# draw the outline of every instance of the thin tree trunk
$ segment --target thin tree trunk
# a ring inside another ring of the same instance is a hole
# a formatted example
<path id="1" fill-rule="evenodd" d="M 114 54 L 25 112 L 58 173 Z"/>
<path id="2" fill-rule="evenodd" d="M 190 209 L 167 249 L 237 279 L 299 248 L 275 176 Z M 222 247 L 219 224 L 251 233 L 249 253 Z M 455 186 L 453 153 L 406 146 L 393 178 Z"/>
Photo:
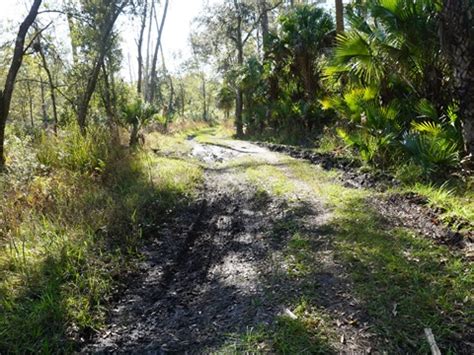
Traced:
<path id="1" fill-rule="evenodd" d="M 168 127 L 170 114 L 174 111 L 173 103 L 174 99 L 174 87 L 172 77 L 168 72 L 166 65 L 163 48 L 163 46 L 160 46 L 161 57 L 162 61 L 162 66 L 164 75 L 167 77 L 169 85 L 170 92 L 169 96 L 167 113 L 165 119 L 165 130 L 167 131 Z"/>
<path id="2" fill-rule="evenodd" d="M 45 95 L 45 91 L 44 86 L 45 84 L 43 80 L 41 79 L 40 87 L 41 97 L 41 104 L 42 112 L 43 124 L 46 129 L 47 126 L 48 116 L 47 111 Z"/>
<path id="3" fill-rule="evenodd" d="M 109 79 L 109 74 L 105 63 L 102 63 L 103 83 L 103 95 L 102 95 L 104 106 L 108 119 L 108 124 L 110 128 L 114 127 L 116 114 L 115 111 L 115 106 L 113 102 L 111 90 L 111 85 Z"/>
<path id="4" fill-rule="evenodd" d="M 32 129 L 34 129 L 34 125 L 33 110 L 33 100 L 30 83 L 28 79 L 26 82 L 28 94 L 29 106 L 29 111 L 30 121 Z"/>
<path id="5" fill-rule="evenodd" d="M 53 126 L 54 133 L 57 134 L 58 118 L 56 101 L 55 88 L 52 75 L 50 70 L 45 56 L 41 44 L 39 46 L 39 53 L 42 60 L 43 68 L 47 74 L 50 91 L 50 96 L 52 104 L 53 112 L 54 125 Z"/>
<path id="6" fill-rule="evenodd" d="M 185 91 L 183 83 L 181 83 L 180 86 L 180 93 L 181 109 L 180 107 L 181 116 L 184 116 L 185 110 Z"/>
<path id="7" fill-rule="evenodd" d="M 110 37 L 115 23 L 119 15 L 127 3 L 125 0 L 121 5 L 121 6 L 115 9 L 110 16 L 104 26 L 105 27 L 101 39 L 102 46 L 100 51 L 96 58 L 91 72 L 89 76 L 85 92 L 79 99 L 77 110 L 77 118 L 78 124 L 81 130 L 82 134 L 86 133 L 87 122 L 86 121 L 90 101 L 95 90 L 100 72 L 101 67 L 110 45 L 109 37 Z"/>
<path id="8" fill-rule="evenodd" d="M 238 1 L 234 0 L 234 4 L 237 15 L 237 24 L 236 39 L 237 55 L 238 53 L 237 62 L 240 68 L 244 63 L 244 45 L 242 37 L 242 15 L 240 9 L 240 5 Z M 236 98 L 235 119 L 236 133 L 237 137 L 243 137 L 243 93 L 240 83 L 236 89 Z"/>
<path id="9" fill-rule="evenodd" d="M 158 36 L 152 61 L 151 66 L 149 87 L 148 98 L 147 102 L 153 102 L 155 97 L 156 91 L 157 68 L 158 54 L 161 44 L 161 39 L 168 10 L 169 0 L 166 0 L 165 3 L 163 15 L 161 21 L 158 31 Z M 156 17 L 155 20 L 156 22 Z"/>
<path id="10" fill-rule="evenodd" d="M 266 0 L 259 0 L 259 6 L 261 14 L 261 27 L 263 42 L 263 59 L 265 62 L 268 61 L 269 55 L 269 29 L 268 8 Z M 270 105 L 267 105 L 265 116 L 265 120 L 262 119 L 260 120 L 259 131 L 263 132 L 265 125 L 265 121 L 269 122 L 272 118 L 272 104 L 276 100 L 273 89 L 273 83 L 275 80 L 274 74 L 269 74 L 267 81 L 267 98 Z"/>
<path id="11" fill-rule="evenodd" d="M 201 76 L 202 82 L 202 88 L 203 106 L 203 120 L 206 121 L 208 120 L 208 116 L 207 97 L 206 82 L 205 75 L 203 72 Z"/>
<path id="12" fill-rule="evenodd" d="M 143 87 L 142 81 L 143 73 L 143 58 L 142 51 L 144 35 L 146 24 L 148 8 L 148 0 L 143 0 L 145 1 L 141 20 L 141 25 L 139 38 L 137 46 L 138 46 L 137 51 L 138 49 L 138 71 L 137 88 L 137 92 L 140 96 L 144 88 Z"/>
<path id="13" fill-rule="evenodd" d="M 138 138 L 139 126 L 138 122 L 136 122 L 132 124 L 132 130 L 130 136 L 129 146 L 132 147 L 136 146 L 138 143 Z"/>
<path id="14" fill-rule="evenodd" d="M 75 65 L 77 62 L 77 45 L 76 40 L 74 36 L 74 20 L 72 14 L 68 12 L 66 15 L 67 19 L 70 36 L 70 41 L 72 50 L 72 54 L 73 62 Z"/>
<path id="15" fill-rule="evenodd" d="M 24 42 L 29 29 L 37 17 L 38 10 L 43 0 L 34 0 L 34 1 L 27 16 L 20 26 L 17 36 L 12 61 L 7 76 L 3 91 L 0 91 L 0 168 L 4 168 L 5 162 L 4 144 L 5 136 L 5 130 L 7 119 L 9 114 L 11 101 L 14 89 L 16 78 L 17 75 L 22 63 L 24 52 Z"/>
<path id="16" fill-rule="evenodd" d="M 262 45 L 263 51 L 263 56 L 264 60 L 268 58 L 269 50 L 268 40 L 269 34 L 269 23 L 268 12 L 267 1 L 265 0 L 259 0 L 259 8 L 261 20 L 260 25 L 261 25 L 261 29 L 263 46 Z"/>
<path id="17" fill-rule="evenodd" d="M 150 11 L 148 27 L 147 42 L 147 47 L 146 58 L 145 71 L 143 81 L 143 94 L 144 98 L 147 98 L 148 96 L 149 77 L 150 77 L 149 73 L 150 67 L 150 57 L 151 39 L 151 35 L 153 19 L 155 16 L 155 0 L 151 0 L 151 7 Z"/>

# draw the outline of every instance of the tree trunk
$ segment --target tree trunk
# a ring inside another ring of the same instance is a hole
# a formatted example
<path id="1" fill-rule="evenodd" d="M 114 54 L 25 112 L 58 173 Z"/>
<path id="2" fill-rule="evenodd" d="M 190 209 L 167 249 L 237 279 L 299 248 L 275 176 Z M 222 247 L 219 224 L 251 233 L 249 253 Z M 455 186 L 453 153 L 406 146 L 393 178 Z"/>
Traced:
<path id="1" fill-rule="evenodd" d="M 45 95 L 45 87 L 44 89 L 45 84 L 43 80 L 41 79 L 40 85 L 41 99 L 42 116 L 43 120 L 43 125 L 46 129 L 47 126 L 48 118 L 46 102 Z"/>
<path id="2" fill-rule="evenodd" d="M 45 56 L 41 44 L 40 44 L 38 48 L 39 53 L 42 61 L 43 67 L 47 75 L 50 91 L 50 96 L 52 104 L 53 112 L 54 125 L 53 126 L 54 133 L 57 134 L 58 118 L 56 101 L 55 88 L 52 75 L 50 70 Z"/>
<path id="3" fill-rule="evenodd" d="M 163 73 L 167 77 L 170 91 L 167 109 L 167 113 L 165 117 L 165 131 L 169 130 L 168 129 L 168 126 L 171 115 L 174 111 L 173 103 L 174 101 L 174 93 L 175 95 L 172 76 L 168 73 L 167 69 L 163 50 L 163 46 L 160 46 Z"/>
<path id="4" fill-rule="evenodd" d="M 441 31 L 442 47 L 450 62 L 453 72 L 453 85 L 455 97 L 459 104 L 459 114 L 462 124 L 462 129 L 465 153 L 472 164 L 474 161 L 474 39 L 472 34 L 473 28 L 474 5 L 468 0 L 443 0 L 444 6 L 441 15 Z"/>
<path id="5" fill-rule="evenodd" d="M 269 27 L 268 8 L 266 0 L 259 0 L 259 10 L 261 14 L 261 29 L 263 41 L 263 58 L 264 62 L 268 61 L 269 57 L 269 42 L 268 44 L 269 36 Z M 267 105 L 265 116 L 265 120 L 260 119 L 260 123 L 258 128 L 260 133 L 263 132 L 265 125 L 265 121 L 270 121 L 272 116 L 272 112 L 271 105 L 275 100 L 272 94 L 272 81 L 274 81 L 274 78 L 272 74 L 269 74 L 267 81 L 267 85 L 266 94 L 269 105 Z"/>
<path id="6" fill-rule="evenodd" d="M 206 121 L 208 120 L 207 103 L 207 102 L 206 81 L 204 72 L 201 76 L 202 84 L 202 88 L 203 106 L 203 120 Z"/>
<path id="7" fill-rule="evenodd" d="M 180 107 L 181 116 L 184 116 L 185 112 L 185 93 L 185 89 L 183 84 L 181 81 L 180 86 L 180 93 L 181 109 Z"/>
<path id="8" fill-rule="evenodd" d="M 12 61 L 8 72 L 3 92 L 0 90 L 0 168 L 3 168 L 5 164 L 5 159 L 4 146 L 6 122 L 9 114 L 11 101 L 14 89 L 16 78 L 17 75 L 22 63 L 24 52 L 24 42 L 29 29 L 37 17 L 38 10 L 43 0 L 34 0 L 34 1 L 27 16 L 20 26 L 16 39 Z"/>
<path id="9" fill-rule="evenodd" d="M 106 66 L 105 61 L 102 65 L 103 81 L 103 87 L 102 98 L 105 110 L 108 118 L 107 122 L 112 131 L 114 131 L 116 124 L 116 116 L 115 101 L 112 92 L 112 87 L 111 82 L 109 79 L 109 73 Z"/>
<path id="10" fill-rule="evenodd" d="M 30 82 L 28 79 L 26 82 L 28 94 L 29 106 L 29 112 L 31 128 L 34 129 L 34 125 L 33 108 L 33 100 Z"/>
<path id="11" fill-rule="evenodd" d="M 147 36 L 147 40 L 146 59 L 144 76 L 143 81 L 143 97 L 146 98 L 148 97 L 148 91 L 149 81 L 150 73 L 149 75 L 150 65 L 150 58 L 151 38 L 151 34 L 153 19 L 155 16 L 155 0 L 151 0 L 151 5 L 149 19 Z"/>
<path id="12" fill-rule="evenodd" d="M 136 122 L 132 124 L 132 130 L 131 130 L 129 146 L 132 147 L 136 146 L 138 144 L 138 140 L 139 124 Z"/>
<path id="13" fill-rule="evenodd" d="M 242 37 L 242 15 L 240 9 L 240 5 L 237 0 L 234 0 L 234 4 L 237 15 L 237 23 L 236 40 L 236 44 L 238 56 L 237 60 L 239 67 L 242 67 L 244 63 L 244 45 Z M 235 119 L 236 133 L 237 137 L 243 137 L 243 94 L 242 89 L 240 84 L 238 84 L 236 90 L 236 98 Z"/>
<path id="14" fill-rule="evenodd" d="M 86 133 L 87 122 L 86 121 L 90 101 L 95 90 L 100 72 L 101 67 L 108 50 L 109 50 L 111 33 L 118 17 L 127 3 L 125 0 L 121 5 L 113 10 L 105 24 L 101 39 L 102 44 L 101 49 L 96 58 L 91 72 L 89 76 L 85 92 L 81 96 L 79 99 L 77 109 L 77 121 L 83 135 Z"/>
<path id="15" fill-rule="evenodd" d="M 339 35 L 340 34 L 344 32 L 344 11 L 343 0 L 335 0 L 336 20 L 336 31 Z"/>
<path id="16" fill-rule="evenodd" d="M 142 86 L 143 86 L 142 82 L 143 72 L 143 60 L 142 49 L 143 45 L 144 33 L 146 25 L 148 6 L 148 0 L 145 0 L 141 21 L 141 25 L 139 39 L 137 44 L 138 48 L 138 71 L 137 88 L 137 92 L 140 96 L 143 90 Z"/>
<path id="17" fill-rule="evenodd" d="M 66 15 L 67 19 L 70 36 L 70 40 L 72 52 L 73 63 L 76 64 L 77 62 L 77 42 L 75 38 L 74 29 L 74 20 L 72 14 L 68 12 Z"/>
<path id="18" fill-rule="evenodd" d="M 261 21 L 260 22 L 262 36 L 263 48 L 263 58 L 264 60 L 268 58 L 269 52 L 268 44 L 269 30 L 269 26 L 268 9 L 266 0 L 259 0 L 259 8 Z"/>
<path id="19" fill-rule="evenodd" d="M 152 61 L 151 66 L 150 76 L 149 80 L 148 95 L 147 102 L 152 103 L 155 97 L 156 91 L 157 67 L 158 55 L 161 44 L 161 39 L 164 26 L 166 19 L 169 2 L 169 0 L 165 0 L 164 12 L 162 18 L 161 23 L 158 29 L 158 36 Z M 155 15 L 156 16 L 156 12 Z"/>

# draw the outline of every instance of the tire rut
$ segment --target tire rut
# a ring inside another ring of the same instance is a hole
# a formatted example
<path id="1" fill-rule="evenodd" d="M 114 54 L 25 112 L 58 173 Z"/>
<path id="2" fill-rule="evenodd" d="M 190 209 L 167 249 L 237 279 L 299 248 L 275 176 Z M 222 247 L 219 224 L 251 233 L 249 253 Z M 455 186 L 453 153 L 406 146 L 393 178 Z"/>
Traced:
<path id="1" fill-rule="evenodd" d="M 142 269 L 143 273 L 133 282 L 112 311 L 108 321 L 108 326 L 95 337 L 92 343 L 83 348 L 84 352 L 119 352 L 171 353 L 178 352 L 201 353 L 210 348 L 218 346 L 226 338 L 226 334 L 245 331 L 247 327 L 269 322 L 279 312 L 268 300 L 256 307 L 255 298 L 265 298 L 265 288 L 259 286 L 259 277 L 267 272 L 264 260 L 271 252 L 263 237 L 263 230 L 270 224 L 271 217 L 255 198 L 255 190 L 240 183 L 240 179 L 231 173 L 227 174 L 207 172 L 205 185 L 198 203 L 186 210 L 158 236 L 154 242 L 144 248 L 145 261 Z M 182 224 L 188 224 L 188 228 L 183 228 Z"/>
<path id="2" fill-rule="evenodd" d="M 230 334 L 243 334 L 249 329 L 265 326 L 270 331 L 283 311 L 301 300 L 303 289 L 314 289 L 315 302 L 338 320 L 347 312 L 354 315 L 361 325 L 366 324 L 366 317 L 350 295 L 350 287 L 339 266 L 333 263 L 329 237 L 320 228 L 327 217 L 322 204 L 315 198 L 306 199 L 309 189 L 300 184 L 301 201 L 290 203 L 284 198 L 263 198 L 254 186 L 247 184 L 238 169 L 212 169 L 205 170 L 205 180 L 200 196 L 195 203 L 179 213 L 142 251 L 145 258 L 140 274 L 113 308 L 105 328 L 84 348 L 83 352 L 126 352 L 159 354 L 178 353 L 208 353 L 225 345 Z M 312 243 L 320 259 L 306 279 L 288 277 L 286 249 L 293 235 L 290 230 L 278 234 L 276 229 L 297 223 L 313 237 Z M 218 161 L 236 158 L 236 148 L 247 153 L 238 152 L 238 156 L 245 154 L 263 157 L 274 165 L 279 163 L 278 155 L 244 142 L 237 142 L 237 147 L 215 149 L 204 146 L 196 150 L 203 162 Z M 347 339 L 346 344 L 329 344 L 334 352 L 365 349 L 377 343 L 370 331 L 342 322 L 338 326 Z"/>

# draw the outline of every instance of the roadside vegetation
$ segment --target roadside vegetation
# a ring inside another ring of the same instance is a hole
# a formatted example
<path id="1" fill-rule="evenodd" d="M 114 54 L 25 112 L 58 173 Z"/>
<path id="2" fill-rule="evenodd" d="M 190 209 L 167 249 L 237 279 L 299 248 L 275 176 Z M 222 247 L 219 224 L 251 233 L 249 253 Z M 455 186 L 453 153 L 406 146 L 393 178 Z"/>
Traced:
<path id="1" fill-rule="evenodd" d="M 343 18 L 333 18 L 320 7 L 310 4 L 296 4 L 280 11 L 274 9 L 271 1 L 235 4 L 229 1 L 209 8 L 208 14 L 200 18 L 203 30 L 195 35 L 197 46 L 208 41 L 216 44 L 213 52 L 204 53 L 219 63 L 224 79 L 219 96 L 222 107 L 233 102 L 230 93 L 237 92 L 236 121 L 237 133 L 251 139 L 309 147 L 323 153 L 334 153 L 354 159 L 367 170 L 384 171 L 396 177 L 404 185 L 402 189 L 426 196 L 431 204 L 443 209 L 447 220 L 459 218 L 465 221 L 472 221 L 473 200 L 472 155 L 472 112 L 466 100 L 472 100 L 472 85 L 467 89 L 472 69 L 461 69 L 460 56 L 473 63 L 472 55 L 465 52 L 456 56 L 450 43 L 462 43 L 474 53 L 474 27 L 468 15 L 455 14 L 446 2 L 405 0 L 355 1 L 345 6 Z M 250 43 L 234 40 L 245 36 L 255 26 L 262 32 L 261 51 L 252 51 Z M 472 12 L 472 2 L 466 1 L 458 5 L 467 13 Z M 242 50 L 244 56 L 229 67 L 226 63 Z M 453 34 L 449 26 L 464 26 L 462 33 Z M 227 14 L 223 16 L 213 16 L 218 12 Z M 254 14 L 260 14 L 257 23 Z M 232 26 L 240 21 L 241 27 Z"/>
<path id="2" fill-rule="evenodd" d="M 9 174 L 2 176 L 0 212 L 1 220 L 0 281 L 0 330 L 2 351 L 29 352 L 43 352 L 72 351 L 81 338 L 99 329 L 103 323 L 111 297 L 135 271 L 135 262 L 140 258 L 139 247 L 151 236 L 158 233 L 160 225 L 170 213 L 186 203 L 192 196 L 201 179 L 202 171 L 198 166 L 170 158 L 157 157 L 149 151 L 141 150 L 133 151 L 112 145 L 108 133 L 99 127 L 91 127 L 85 139 L 75 127 L 69 127 L 67 132 L 60 130 L 58 138 L 41 136 L 34 139 L 16 138 L 9 142 L 12 154 L 8 156 Z"/>

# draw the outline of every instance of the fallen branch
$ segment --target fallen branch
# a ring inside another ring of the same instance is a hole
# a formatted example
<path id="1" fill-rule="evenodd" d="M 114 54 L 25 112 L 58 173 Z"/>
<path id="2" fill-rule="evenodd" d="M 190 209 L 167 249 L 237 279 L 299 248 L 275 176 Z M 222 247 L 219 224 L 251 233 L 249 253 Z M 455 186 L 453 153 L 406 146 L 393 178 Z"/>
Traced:
<path id="1" fill-rule="evenodd" d="M 429 328 L 425 328 L 424 331 L 427 339 L 430 346 L 432 355 L 441 355 L 441 353 L 439 347 L 438 347 L 431 329 Z"/>

